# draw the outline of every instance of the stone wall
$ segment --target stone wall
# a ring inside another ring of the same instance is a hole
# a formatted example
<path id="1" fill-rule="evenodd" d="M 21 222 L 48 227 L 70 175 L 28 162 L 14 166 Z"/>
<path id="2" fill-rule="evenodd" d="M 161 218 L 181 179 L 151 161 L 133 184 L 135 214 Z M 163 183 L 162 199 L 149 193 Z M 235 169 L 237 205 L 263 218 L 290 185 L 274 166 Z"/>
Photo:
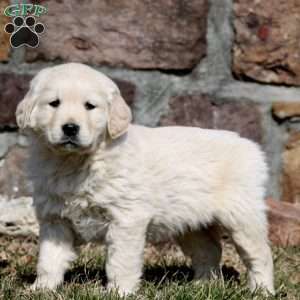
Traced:
<path id="1" fill-rule="evenodd" d="M 35 49 L 22 48 L 11 50 L 8 41 L 8 35 L 0 31 L 0 193 L 8 199 L 30 195 L 31 187 L 24 177 L 23 160 L 26 155 L 26 139 L 17 132 L 14 114 L 17 103 L 21 100 L 33 75 L 44 67 L 67 61 L 75 61 L 87 63 L 115 79 L 132 109 L 135 123 L 151 126 L 170 125 L 184 125 L 233 130 L 261 144 L 267 153 L 270 170 L 270 180 L 268 186 L 268 196 L 285 201 L 300 204 L 300 2 L 296 0 L 277 1 L 273 0 L 250 1 L 244 0 L 172 0 L 90 1 L 74 0 L 50 1 L 41 1 L 49 10 L 48 14 L 40 18 L 46 28 L 42 35 L 39 47 Z M 1 15 L 0 28 L 9 20 Z M 0 8 L 5 7 L 9 0 L 1 0 Z"/>

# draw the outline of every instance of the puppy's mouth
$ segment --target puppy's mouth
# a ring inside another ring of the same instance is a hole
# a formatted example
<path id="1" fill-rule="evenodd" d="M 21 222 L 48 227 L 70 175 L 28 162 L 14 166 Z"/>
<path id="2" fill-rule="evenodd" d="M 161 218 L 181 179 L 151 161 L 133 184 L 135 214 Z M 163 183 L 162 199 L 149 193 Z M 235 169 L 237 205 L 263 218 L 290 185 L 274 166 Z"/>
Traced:
<path id="1" fill-rule="evenodd" d="M 54 145 L 54 146 L 58 151 L 68 153 L 79 153 L 84 154 L 82 153 L 87 153 L 91 150 L 91 146 L 82 144 L 81 142 L 76 139 L 65 139 Z"/>
<path id="2" fill-rule="evenodd" d="M 69 151 L 80 149 L 78 148 L 82 148 L 81 147 L 80 143 L 76 140 L 72 139 L 67 139 L 62 141 L 56 145 L 67 150 L 71 150 Z"/>
<path id="3" fill-rule="evenodd" d="M 68 154 L 69 153 L 75 153 L 82 154 L 91 152 L 92 148 L 93 148 L 93 144 L 86 143 L 77 137 L 68 137 L 62 136 L 58 141 L 54 142 L 52 142 L 48 140 L 47 145 L 53 150 L 57 152 Z"/>

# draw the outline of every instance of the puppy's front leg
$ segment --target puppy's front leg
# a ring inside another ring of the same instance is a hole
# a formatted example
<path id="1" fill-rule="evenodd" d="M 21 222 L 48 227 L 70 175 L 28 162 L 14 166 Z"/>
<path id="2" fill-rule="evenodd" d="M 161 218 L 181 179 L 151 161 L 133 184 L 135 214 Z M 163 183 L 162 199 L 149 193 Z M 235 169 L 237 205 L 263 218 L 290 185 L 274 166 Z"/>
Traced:
<path id="1" fill-rule="evenodd" d="M 141 222 L 127 223 L 112 223 L 109 228 L 106 239 L 107 243 L 107 251 L 106 272 L 108 279 L 108 290 L 115 289 L 122 295 L 126 295 L 135 292 L 137 289 L 142 272 L 143 262 L 143 256 L 145 241 L 147 225 L 144 221 Z"/>
<path id="2" fill-rule="evenodd" d="M 73 247 L 73 235 L 70 229 L 66 225 L 61 222 L 49 223 L 51 222 L 48 222 L 40 224 L 40 245 L 37 269 L 37 279 L 31 287 L 33 289 L 45 288 L 54 289 L 63 282 L 64 274 L 70 264 L 76 257 Z"/>

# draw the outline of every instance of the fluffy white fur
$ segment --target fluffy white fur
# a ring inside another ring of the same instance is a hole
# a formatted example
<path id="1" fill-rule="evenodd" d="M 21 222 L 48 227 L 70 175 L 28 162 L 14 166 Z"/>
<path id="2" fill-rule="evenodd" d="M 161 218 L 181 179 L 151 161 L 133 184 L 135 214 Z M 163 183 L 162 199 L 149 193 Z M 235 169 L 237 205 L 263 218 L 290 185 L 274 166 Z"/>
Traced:
<path id="1" fill-rule="evenodd" d="M 33 80 L 28 93 L 18 107 L 17 118 L 19 126 L 30 131 L 32 139 L 30 169 L 35 188 L 34 201 L 40 225 L 40 249 L 37 270 L 38 275 L 33 288 L 54 288 L 62 283 L 65 271 L 76 256 L 74 247 L 82 242 L 93 241 L 105 242 L 107 246 L 106 270 L 108 279 L 108 288 L 117 288 L 122 295 L 136 291 L 142 271 L 145 240 L 162 240 L 174 235 L 186 254 L 191 256 L 196 277 L 200 279 L 209 277 L 218 270 L 221 256 L 220 231 L 225 230 L 229 233 L 240 255 L 248 269 L 250 288 L 263 287 L 273 294 L 273 264 L 267 236 L 267 225 L 264 198 L 264 185 L 267 178 L 267 169 L 263 153 L 256 144 L 232 132 L 183 127 L 148 128 L 129 124 L 131 115 L 116 85 L 102 74 L 84 65 L 72 63 L 57 66 L 43 70 Z M 62 130 L 62 125 L 72 122 L 81 126 L 75 144 L 66 142 Z M 57 108 L 48 104 L 59 98 L 60 104 Z M 86 102 L 93 103 L 93 109 L 87 110 Z"/>

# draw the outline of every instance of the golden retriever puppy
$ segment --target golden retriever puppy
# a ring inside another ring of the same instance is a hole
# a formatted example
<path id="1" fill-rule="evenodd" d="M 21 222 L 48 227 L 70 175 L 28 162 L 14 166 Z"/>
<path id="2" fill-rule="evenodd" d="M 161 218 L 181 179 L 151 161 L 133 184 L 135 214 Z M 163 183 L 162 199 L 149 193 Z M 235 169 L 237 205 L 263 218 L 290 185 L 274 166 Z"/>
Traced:
<path id="1" fill-rule="evenodd" d="M 40 246 L 36 280 L 32 288 L 55 288 L 62 283 L 65 271 L 76 257 L 74 247 L 82 242 L 95 241 L 104 242 L 107 246 L 106 269 L 109 289 L 116 289 L 122 294 L 134 293 L 138 287 L 143 265 L 143 252 L 146 239 L 162 240 L 175 236 L 185 253 L 191 256 L 196 279 L 210 278 L 212 274 L 218 273 L 221 251 L 219 231 L 224 229 L 231 236 L 241 257 L 248 268 L 250 288 L 263 287 L 273 294 L 273 263 L 267 235 L 266 207 L 264 201 L 264 186 L 268 175 L 264 155 L 257 145 L 233 132 L 183 127 L 148 128 L 130 124 L 131 114 L 117 87 L 108 77 L 85 65 L 74 63 L 68 63 L 42 70 L 32 81 L 29 91 L 17 109 L 17 121 L 20 128 L 27 129 L 31 137 L 30 175 L 34 183 L 34 203 L 40 224 Z"/>

